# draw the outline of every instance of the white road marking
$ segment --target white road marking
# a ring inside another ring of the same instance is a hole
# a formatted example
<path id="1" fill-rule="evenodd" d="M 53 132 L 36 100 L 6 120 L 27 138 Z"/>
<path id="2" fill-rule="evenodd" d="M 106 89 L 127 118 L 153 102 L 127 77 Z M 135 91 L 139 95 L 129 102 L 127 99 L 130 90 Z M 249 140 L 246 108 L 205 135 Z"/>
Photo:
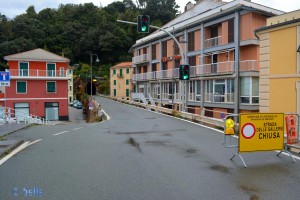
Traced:
<path id="1" fill-rule="evenodd" d="M 38 142 L 42 141 L 42 139 L 38 139 L 40 140 L 31 141 L 33 142 L 28 141 L 24 142 L 24 143 L 14 150 L 9 154 L 6 156 L 1 160 L 0 161 L 0 166 L 10 158 L 24 149 L 29 146 Z"/>
<path id="2" fill-rule="evenodd" d="M 98 124 L 96 123 L 92 124 L 88 126 L 94 126 Z"/>
<path id="3" fill-rule="evenodd" d="M 60 135 L 66 133 L 70 131 L 64 131 L 59 133 L 53 134 L 53 136 L 55 136 Z"/>
<path id="4" fill-rule="evenodd" d="M 84 128 L 85 127 L 81 127 L 73 129 L 74 131 L 77 130 Z"/>

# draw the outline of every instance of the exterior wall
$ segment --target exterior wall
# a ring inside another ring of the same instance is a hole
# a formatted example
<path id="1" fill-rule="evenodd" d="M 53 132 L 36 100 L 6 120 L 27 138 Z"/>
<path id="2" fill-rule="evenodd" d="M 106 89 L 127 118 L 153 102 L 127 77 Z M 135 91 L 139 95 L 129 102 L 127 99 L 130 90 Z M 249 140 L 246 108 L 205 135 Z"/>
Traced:
<path id="1" fill-rule="evenodd" d="M 167 43 L 167 57 L 173 56 L 174 52 L 173 54 L 173 46 L 174 42 L 173 39 L 172 40 L 168 40 Z"/>
<path id="2" fill-rule="evenodd" d="M 271 64 L 270 74 L 295 74 L 296 72 L 297 61 L 296 58 L 296 41 L 297 43 L 296 27 L 292 27 L 290 28 L 284 29 L 279 31 L 275 31 L 270 33 L 270 66 Z M 282 40 L 284 37 L 284 41 Z"/>
<path id="3" fill-rule="evenodd" d="M 200 36 L 201 38 L 200 34 L 200 30 L 199 30 L 195 31 L 194 35 L 195 33 L 194 39 L 195 37 L 195 51 L 197 51 L 201 50 L 201 41 Z"/>
<path id="4" fill-rule="evenodd" d="M 222 42 L 220 43 L 224 44 L 228 44 L 228 21 L 226 21 L 222 23 L 222 37 L 221 35 L 222 39 Z"/>
<path id="5" fill-rule="evenodd" d="M 253 39 L 257 39 L 254 34 L 254 30 L 265 25 L 266 23 L 266 17 L 263 16 L 258 14 L 252 13 L 248 13 L 246 14 L 241 16 L 240 27 L 240 33 L 241 41 L 246 40 Z"/>
<path id="6" fill-rule="evenodd" d="M 59 71 L 62 66 L 66 72 L 67 68 L 67 63 L 57 62 L 42 62 L 30 61 L 29 64 L 29 70 L 46 70 L 47 68 L 47 63 L 55 63 L 56 68 L 55 70 Z M 19 61 L 9 61 L 8 65 L 10 70 L 19 70 Z M 27 62 L 25 61 L 20 61 L 23 62 Z"/>
<path id="7" fill-rule="evenodd" d="M 284 22 L 296 19 L 299 19 L 300 17 L 300 10 L 297 10 L 295 11 L 274 17 L 267 19 L 267 26 L 268 26 Z"/>
<path id="8" fill-rule="evenodd" d="M 67 69 L 68 71 L 67 70 L 67 75 L 70 79 L 68 81 L 68 102 L 72 101 L 74 100 L 73 96 L 74 92 L 73 75 L 73 69 Z M 71 91 L 70 89 L 71 86 Z"/>

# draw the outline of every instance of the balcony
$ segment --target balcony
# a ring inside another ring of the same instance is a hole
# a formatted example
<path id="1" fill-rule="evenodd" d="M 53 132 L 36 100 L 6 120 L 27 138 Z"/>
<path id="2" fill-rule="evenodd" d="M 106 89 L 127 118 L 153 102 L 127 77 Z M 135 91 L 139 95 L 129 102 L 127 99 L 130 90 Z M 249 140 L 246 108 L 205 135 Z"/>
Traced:
<path id="1" fill-rule="evenodd" d="M 149 55 L 145 54 L 138 56 L 132 58 L 132 63 L 134 64 L 145 63 L 149 62 Z"/>
<path id="2" fill-rule="evenodd" d="M 70 79 L 71 77 L 67 75 L 66 71 L 52 70 L 17 70 L 11 69 L 13 70 L 9 70 L 10 72 L 11 79 L 36 79 L 51 80 L 55 79 L 66 80 Z"/>
<path id="3" fill-rule="evenodd" d="M 233 61 L 227 61 L 225 62 L 221 62 L 202 65 L 195 66 L 191 66 L 190 69 L 190 77 L 214 76 L 219 75 L 230 75 L 235 74 L 235 62 Z M 134 75 L 133 80 L 136 81 L 154 80 L 167 79 L 179 78 L 179 70 L 180 69 L 176 68 L 174 69 L 164 70 L 145 73 L 137 74 Z M 240 61 L 240 72 L 259 71 L 259 62 L 256 60 L 243 60 L 245 61 Z"/>
<path id="4" fill-rule="evenodd" d="M 222 44 L 221 36 L 217 36 L 219 37 L 210 38 L 205 40 L 205 48 L 208 48 L 217 46 L 221 44 Z"/>
<path id="5" fill-rule="evenodd" d="M 191 70 L 191 76 L 199 76 L 216 75 L 233 74 L 234 74 L 234 66 L 235 62 L 233 61 L 228 61 L 226 62 L 222 62 L 209 64 L 201 65 L 194 67 L 195 68 L 193 72 L 193 70 Z M 193 73 L 195 74 L 192 74 Z"/>
<path id="6" fill-rule="evenodd" d="M 204 100 L 205 102 L 216 103 L 234 103 L 234 93 L 227 93 L 223 94 L 213 93 L 205 93 Z"/>
<path id="7" fill-rule="evenodd" d="M 256 60 L 243 60 L 245 61 L 240 61 L 240 71 L 243 72 L 255 71 L 258 72 L 260 67 L 259 66 L 259 62 Z"/>

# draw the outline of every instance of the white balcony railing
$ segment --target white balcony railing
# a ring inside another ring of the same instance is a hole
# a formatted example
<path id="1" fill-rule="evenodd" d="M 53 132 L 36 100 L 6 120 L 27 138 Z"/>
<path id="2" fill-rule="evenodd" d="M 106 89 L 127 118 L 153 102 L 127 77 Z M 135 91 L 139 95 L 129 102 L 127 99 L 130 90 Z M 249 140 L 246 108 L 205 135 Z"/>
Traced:
<path id="1" fill-rule="evenodd" d="M 140 55 L 132 58 L 132 63 L 134 64 L 138 63 L 149 62 L 149 55 L 145 54 L 141 55 Z"/>
<path id="2" fill-rule="evenodd" d="M 216 94 L 218 93 L 213 94 L 215 93 L 205 93 L 204 100 L 205 102 L 218 103 L 233 103 L 234 101 L 234 94 L 232 93 Z"/>
<path id="3" fill-rule="evenodd" d="M 57 77 L 64 78 L 68 77 L 66 73 L 66 71 L 54 70 L 17 70 L 11 69 L 10 72 L 10 76 L 13 77 L 22 77 L 27 78 L 25 77 L 32 78 L 34 77 L 39 78 L 46 78 Z"/>
<path id="4" fill-rule="evenodd" d="M 221 36 L 217 36 L 219 37 L 210 38 L 205 40 L 205 48 L 208 48 L 220 45 L 221 43 Z"/>
<path id="5" fill-rule="evenodd" d="M 206 76 L 213 75 L 219 75 L 234 74 L 235 72 L 235 62 L 233 61 L 228 61 L 224 62 L 221 62 L 209 64 L 195 66 L 191 66 L 190 69 L 190 77 Z M 174 69 L 164 70 L 145 73 L 137 74 L 134 75 L 133 80 L 138 81 L 149 80 L 170 79 L 175 78 L 179 78 L 179 70 L 180 69 L 176 68 Z M 256 60 L 246 60 L 244 61 L 240 61 L 240 71 L 244 72 L 245 71 L 258 71 L 259 69 L 258 61 Z"/>

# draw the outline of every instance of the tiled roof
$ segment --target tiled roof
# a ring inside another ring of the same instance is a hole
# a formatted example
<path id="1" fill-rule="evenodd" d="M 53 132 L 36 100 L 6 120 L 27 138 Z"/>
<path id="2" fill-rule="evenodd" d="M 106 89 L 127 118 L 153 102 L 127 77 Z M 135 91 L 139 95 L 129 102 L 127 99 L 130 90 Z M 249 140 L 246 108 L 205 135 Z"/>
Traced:
<path id="1" fill-rule="evenodd" d="M 38 61 L 57 62 L 70 62 L 70 60 L 66 58 L 55 54 L 50 52 L 43 49 L 37 48 L 39 49 L 36 49 L 20 53 L 7 56 L 4 57 L 5 60 L 9 61 L 13 60 L 20 61 Z"/>
<path id="2" fill-rule="evenodd" d="M 128 67 L 126 68 L 131 67 L 132 67 L 132 62 L 124 62 L 120 63 L 110 68 L 114 69 L 117 68 L 121 68 Z"/>

